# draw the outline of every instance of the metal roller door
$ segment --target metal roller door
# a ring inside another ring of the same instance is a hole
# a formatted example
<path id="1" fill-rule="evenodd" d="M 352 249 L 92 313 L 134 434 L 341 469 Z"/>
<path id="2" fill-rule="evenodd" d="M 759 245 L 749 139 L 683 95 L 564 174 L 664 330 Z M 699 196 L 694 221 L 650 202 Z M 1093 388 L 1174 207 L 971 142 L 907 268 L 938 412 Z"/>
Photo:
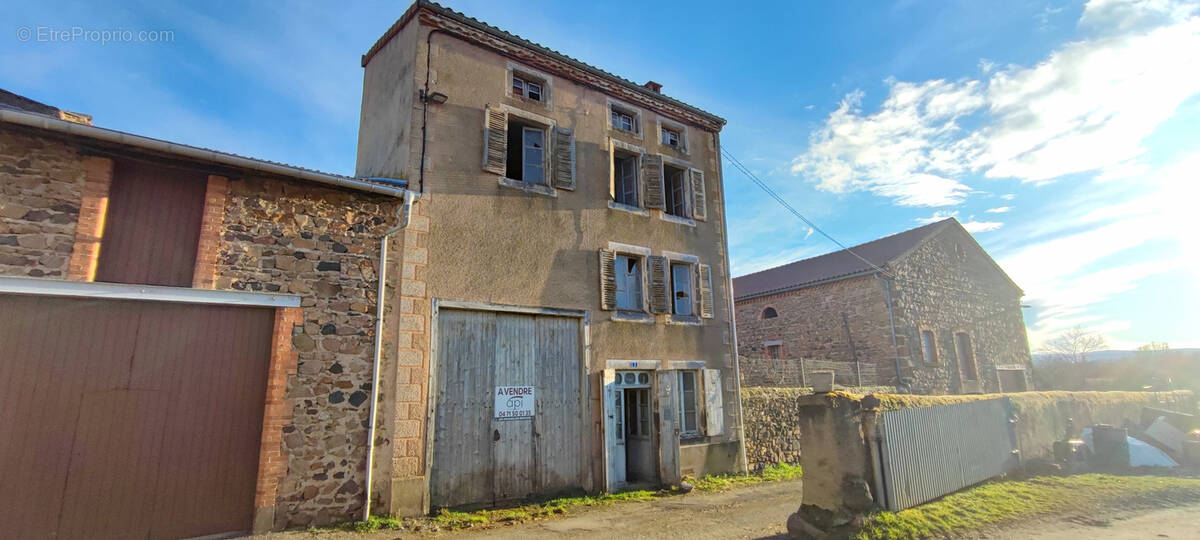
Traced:
<path id="1" fill-rule="evenodd" d="M 580 318 L 442 308 L 437 316 L 436 402 L 430 492 L 433 507 L 454 507 L 468 505 L 492 505 L 533 495 L 578 490 L 584 488 L 582 391 L 583 375 L 580 348 Z M 534 414 L 532 418 L 497 419 L 494 408 L 497 387 L 534 387 Z"/>
<path id="2" fill-rule="evenodd" d="M 273 309 L 140 301 L 0 295 L 0 468 L 0 524 L 5 538 L 182 538 L 249 530 L 251 526 L 273 320 Z"/>

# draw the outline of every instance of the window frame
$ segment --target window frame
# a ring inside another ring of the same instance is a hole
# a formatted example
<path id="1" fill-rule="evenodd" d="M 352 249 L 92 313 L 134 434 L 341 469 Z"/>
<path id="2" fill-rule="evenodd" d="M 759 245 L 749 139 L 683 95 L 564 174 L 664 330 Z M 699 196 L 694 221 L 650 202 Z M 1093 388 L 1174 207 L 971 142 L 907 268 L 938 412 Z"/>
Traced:
<path id="1" fill-rule="evenodd" d="M 696 268 L 693 263 L 668 259 L 668 264 L 670 276 L 670 308 L 672 316 L 696 318 L 695 293 Z M 681 268 L 686 270 L 685 291 L 681 291 L 675 272 L 676 268 Z M 688 313 L 679 313 L 679 307 L 678 305 L 680 292 L 686 292 Z"/>
<path id="2" fill-rule="evenodd" d="M 679 369 L 678 373 L 679 397 L 679 419 L 680 439 L 692 439 L 704 437 L 704 429 L 701 423 L 703 404 L 702 398 L 703 394 L 701 370 L 693 369 Z M 686 408 L 688 401 L 684 385 L 685 375 L 690 375 L 692 379 L 692 412 L 694 424 L 694 429 L 690 430 L 686 429 L 688 412 Z"/>
<path id="3" fill-rule="evenodd" d="M 611 155 L 611 163 L 613 178 L 612 200 L 617 204 L 628 207 L 640 209 L 645 207 L 641 193 L 640 162 L 640 155 L 622 148 L 614 149 Z M 618 159 L 623 163 L 630 163 L 632 167 L 632 181 L 631 194 L 633 198 L 632 204 L 624 198 L 624 193 L 629 190 L 624 189 L 625 174 L 618 165 Z"/>
<path id="4" fill-rule="evenodd" d="M 553 78 L 548 74 L 511 61 L 506 63 L 505 96 L 513 100 L 512 103 L 529 104 L 536 104 L 548 109 L 552 108 L 553 88 Z M 527 83 L 539 85 L 541 89 L 541 99 L 528 98 Z M 514 81 L 519 79 L 526 84 L 526 90 L 521 93 L 514 92 Z"/>
<path id="5" fill-rule="evenodd" d="M 542 131 L 543 135 L 542 149 L 543 153 L 542 159 L 543 183 L 535 183 L 520 179 L 510 177 L 508 169 L 499 179 L 499 186 L 517 189 L 532 193 L 556 198 L 558 190 L 553 187 L 550 175 L 553 151 L 552 144 L 552 134 L 556 126 L 556 121 L 545 116 L 506 105 L 497 106 L 507 113 L 507 121 L 506 128 L 509 132 L 509 143 L 512 139 L 511 132 L 515 124 L 522 128 L 522 134 L 516 138 L 521 142 L 520 156 L 522 172 L 521 176 L 525 177 L 524 170 L 525 151 L 524 138 L 524 128 L 533 128 Z M 512 166 L 511 159 L 507 159 L 505 165 Z M 509 147 L 509 156 L 512 157 L 512 149 Z"/>
<path id="6" fill-rule="evenodd" d="M 696 325 L 702 324 L 699 312 L 699 288 L 697 284 L 700 260 L 696 255 L 663 250 L 662 256 L 666 258 L 667 273 L 668 301 L 669 306 L 668 310 L 669 320 L 673 324 Z M 690 315 L 681 315 L 675 312 L 675 284 L 673 269 L 676 265 L 684 265 L 689 267 L 689 297 L 692 311 Z"/>
<path id="7" fill-rule="evenodd" d="M 691 219 L 689 199 L 691 195 L 690 180 L 690 170 L 664 160 L 663 173 L 664 208 L 662 212 L 667 215 L 682 219 Z M 674 212 L 677 206 L 680 213 Z M 676 186 L 678 186 L 678 194 L 676 194 Z"/>
<path id="8" fill-rule="evenodd" d="M 645 285 L 646 265 L 647 258 L 643 256 L 626 252 L 617 252 L 614 263 L 617 276 L 617 287 L 615 311 L 629 313 L 650 313 L 646 308 L 646 289 Z M 637 275 L 632 282 L 637 284 L 636 307 L 622 307 L 622 283 L 630 283 L 630 274 L 627 270 L 629 263 L 622 264 L 623 259 L 627 261 L 633 261 L 636 266 Z"/>
<path id="9" fill-rule="evenodd" d="M 657 121 L 658 141 L 660 147 L 669 149 L 681 155 L 687 155 L 689 151 L 688 136 L 687 127 L 683 124 L 678 123 L 667 120 L 660 117 Z M 668 131 L 674 133 L 678 140 L 677 145 L 672 145 L 664 140 Z"/>
<path id="10" fill-rule="evenodd" d="M 765 306 L 760 313 L 760 320 L 766 320 L 773 319 L 778 317 L 778 311 L 772 306 Z M 773 314 L 768 317 L 767 315 L 768 310 Z"/>
<path id="11" fill-rule="evenodd" d="M 643 216 L 649 216 L 649 211 L 645 206 L 645 192 L 644 179 L 642 175 L 642 158 L 646 151 L 641 147 L 610 137 L 608 142 L 609 158 L 609 208 L 628 212 Z M 618 172 L 616 168 L 616 157 L 618 153 L 630 154 L 634 159 L 634 173 L 635 179 L 634 194 L 637 199 L 637 206 L 631 205 L 616 201 L 617 176 Z"/>
<path id="12" fill-rule="evenodd" d="M 631 105 L 611 99 L 609 99 L 607 105 L 608 114 L 606 121 L 610 132 L 624 133 L 632 136 L 640 140 L 643 134 L 642 125 L 642 114 L 640 109 Z M 631 129 L 626 129 L 613 124 L 613 117 L 618 114 L 629 117 Z"/>
<path id="13" fill-rule="evenodd" d="M 938 352 L 938 348 L 936 332 L 928 328 L 919 329 L 919 340 L 921 348 L 923 361 L 927 365 L 940 365 L 940 356 Z M 926 343 L 926 336 L 929 340 L 928 346 Z"/>
<path id="14" fill-rule="evenodd" d="M 954 348 L 955 356 L 958 363 L 959 374 L 962 381 L 980 381 L 981 377 L 975 352 L 974 344 L 969 332 L 962 330 L 953 331 Z M 969 366 L 972 377 L 967 377 L 964 368 Z M 961 338 L 965 338 L 965 347 L 960 346 Z M 966 354 L 967 358 L 963 358 L 964 349 Z"/>

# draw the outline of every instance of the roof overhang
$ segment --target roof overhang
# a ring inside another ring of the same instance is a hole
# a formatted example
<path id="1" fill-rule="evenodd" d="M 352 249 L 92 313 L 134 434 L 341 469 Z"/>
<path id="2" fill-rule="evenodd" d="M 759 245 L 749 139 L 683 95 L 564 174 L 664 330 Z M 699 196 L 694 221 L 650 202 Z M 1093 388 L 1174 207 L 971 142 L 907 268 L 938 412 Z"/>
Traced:
<path id="1" fill-rule="evenodd" d="M 364 192 L 395 197 L 402 197 L 407 188 L 399 185 L 385 185 L 359 178 L 344 176 L 187 145 L 137 135 L 124 132 L 70 122 L 34 113 L 0 108 L 0 124 L 21 126 L 37 130 L 86 139 L 112 145 L 137 149 L 173 156 L 187 160 L 214 164 L 276 176 L 280 176 Z M 398 184 L 407 184 L 403 181 L 392 181 Z"/>

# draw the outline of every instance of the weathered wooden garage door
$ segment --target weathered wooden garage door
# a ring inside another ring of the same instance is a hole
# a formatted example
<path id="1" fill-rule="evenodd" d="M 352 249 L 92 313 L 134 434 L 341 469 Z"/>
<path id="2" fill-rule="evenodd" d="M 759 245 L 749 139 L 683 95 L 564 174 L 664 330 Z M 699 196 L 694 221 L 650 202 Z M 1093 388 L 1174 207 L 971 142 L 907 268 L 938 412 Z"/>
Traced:
<path id="1" fill-rule="evenodd" d="M 132 301 L 0 295 L 0 529 L 4 538 L 181 538 L 250 529 L 273 320 L 271 309 Z"/>
<path id="2" fill-rule="evenodd" d="M 531 495 L 578 489 L 583 485 L 582 431 L 584 423 L 581 400 L 582 368 L 579 343 L 580 323 L 577 318 L 493 312 L 441 309 L 438 313 L 437 391 L 434 447 L 430 489 L 434 507 L 494 504 Z M 534 386 L 536 402 L 533 419 L 495 419 L 493 409 L 496 386 Z"/>

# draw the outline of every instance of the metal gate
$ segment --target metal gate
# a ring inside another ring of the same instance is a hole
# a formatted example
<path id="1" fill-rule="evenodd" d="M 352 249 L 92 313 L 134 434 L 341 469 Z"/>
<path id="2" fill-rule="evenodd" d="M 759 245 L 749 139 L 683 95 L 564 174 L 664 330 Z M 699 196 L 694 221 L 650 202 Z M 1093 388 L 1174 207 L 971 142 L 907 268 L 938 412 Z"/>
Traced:
<path id="1" fill-rule="evenodd" d="M 872 449 L 876 457 L 876 499 L 884 503 L 888 510 L 897 511 L 920 504 L 1005 473 L 1016 465 L 1015 437 L 1009 422 L 1009 402 L 1003 398 L 921 408 L 892 410 L 881 413 L 878 424 L 878 448 Z"/>
<path id="2" fill-rule="evenodd" d="M 436 394 L 430 486 L 431 505 L 437 507 L 495 504 L 528 496 L 582 488 L 584 472 L 583 366 L 580 355 L 580 318 L 524 313 L 439 308 L 437 313 Z M 503 386 L 533 386 L 535 401 L 533 418 L 497 419 L 493 409 L 495 388 Z"/>
<path id="3" fill-rule="evenodd" d="M 120 300 L 0 295 L 0 464 L 0 524 L 5 538 L 179 538 L 249 530 L 251 526 L 273 320 L 272 309 Z"/>

